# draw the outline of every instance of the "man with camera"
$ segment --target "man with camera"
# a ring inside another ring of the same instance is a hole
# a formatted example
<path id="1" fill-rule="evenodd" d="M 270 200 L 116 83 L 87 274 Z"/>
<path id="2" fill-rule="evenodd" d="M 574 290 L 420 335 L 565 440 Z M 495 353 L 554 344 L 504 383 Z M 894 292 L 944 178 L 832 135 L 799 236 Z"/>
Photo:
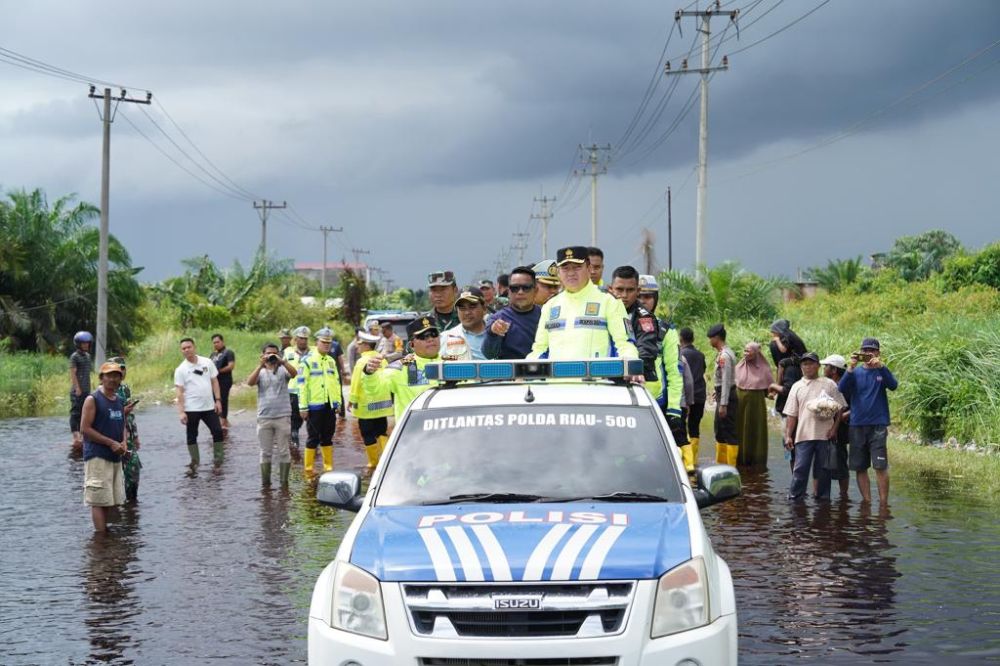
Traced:
<path id="1" fill-rule="evenodd" d="M 218 368 L 209 358 L 197 355 L 195 344 L 192 338 L 186 337 L 180 341 L 180 351 L 185 358 L 176 369 L 174 375 L 177 405 L 181 423 L 186 426 L 187 445 L 191 459 L 190 466 L 193 472 L 200 462 L 200 456 L 197 444 L 199 425 L 203 421 L 212 433 L 214 458 L 216 464 L 223 462 L 223 433 L 219 416 L 222 410 L 221 393 L 218 381 Z"/>
<path id="2" fill-rule="evenodd" d="M 852 353 L 846 373 L 839 382 L 839 389 L 850 403 L 849 436 L 850 441 L 849 467 L 856 472 L 858 488 L 865 503 L 871 503 L 871 491 L 868 470 L 870 466 L 875 469 L 877 485 L 881 506 L 888 507 L 889 483 L 887 445 L 887 429 L 890 423 L 890 418 L 887 391 L 896 389 L 899 383 L 880 358 L 880 343 L 876 338 L 868 337 L 862 341 L 860 351 Z"/>
<path id="3" fill-rule="evenodd" d="M 297 370 L 289 361 L 281 357 L 279 347 L 273 343 L 268 343 L 263 346 L 259 363 L 247 380 L 248 385 L 257 387 L 258 393 L 257 422 L 257 432 L 260 449 L 260 463 L 262 487 L 270 487 L 273 462 L 278 461 L 281 489 L 288 489 L 291 460 L 290 451 L 286 443 L 289 439 L 291 427 L 291 404 L 286 395 L 287 383 L 297 375 Z"/>

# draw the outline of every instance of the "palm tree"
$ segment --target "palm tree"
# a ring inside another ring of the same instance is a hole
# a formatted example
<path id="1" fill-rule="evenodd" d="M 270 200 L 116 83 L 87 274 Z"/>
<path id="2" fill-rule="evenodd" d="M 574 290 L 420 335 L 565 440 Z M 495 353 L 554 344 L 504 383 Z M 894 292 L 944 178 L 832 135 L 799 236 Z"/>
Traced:
<path id="1" fill-rule="evenodd" d="M 0 245 L 3 249 L 0 266 L 0 337 L 7 339 L 12 348 L 50 350 L 58 347 L 80 328 L 93 329 L 95 318 L 98 241 L 98 230 L 90 224 L 99 214 L 98 208 L 86 202 L 74 203 L 74 195 L 63 196 L 50 205 L 43 192 L 38 188 L 31 192 L 22 190 L 10 192 L 0 206 Z M 127 250 L 112 236 L 109 240 L 109 348 L 123 349 L 136 335 L 136 311 L 142 299 L 141 289 L 133 276 L 141 269 L 133 268 Z"/>
<path id="2" fill-rule="evenodd" d="M 830 260 L 826 267 L 817 267 L 806 270 L 806 276 L 817 283 L 821 287 L 832 293 L 836 293 L 848 285 L 857 282 L 866 269 L 862 264 L 862 256 L 852 259 Z"/>

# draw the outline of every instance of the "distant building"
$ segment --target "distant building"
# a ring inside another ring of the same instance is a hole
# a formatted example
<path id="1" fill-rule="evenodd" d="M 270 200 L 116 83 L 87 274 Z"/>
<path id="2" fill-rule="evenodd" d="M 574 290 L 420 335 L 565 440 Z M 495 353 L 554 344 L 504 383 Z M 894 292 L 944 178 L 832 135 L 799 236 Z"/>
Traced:
<path id="1" fill-rule="evenodd" d="M 814 296 L 818 293 L 819 286 L 816 282 L 803 279 L 801 278 L 790 287 L 782 288 L 782 296 L 783 302 L 787 302 L 810 298 Z"/>
<path id="2" fill-rule="evenodd" d="M 366 282 L 370 282 L 370 267 L 364 263 L 342 262 L 327 262 L 326 267 L 326 283 L 328 288 L 334 287 L 339 283 L 341 275 L 344 270 L 349 269 L 356 273 L 365 275 Z M 295 262 L 294 271 L 298 274 L 317 281 L 322 281 L 323 262 Z"/>

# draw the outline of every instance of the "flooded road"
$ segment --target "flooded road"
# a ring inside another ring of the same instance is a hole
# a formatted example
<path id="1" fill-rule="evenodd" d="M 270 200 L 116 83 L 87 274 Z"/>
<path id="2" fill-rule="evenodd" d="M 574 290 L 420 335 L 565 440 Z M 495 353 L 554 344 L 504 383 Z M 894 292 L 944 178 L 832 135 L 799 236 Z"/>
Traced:
<path id="1" fill-rule="evenodd" d="M 291 494 L 260 491 L 253 414 L 235 415 L 225 462 L 217 474 L 204 462 L 197 478 L 186 478 L 184 434 L 172 408 L 143 409 L 138 418 L 144 444 L 139 507 L 124 511 L 109 537 L 94 537 L 88 512 L 81 502 L 82 462 L 67 458 L 69 435 L 64 418 L 0 420 L 5 480 L 0 490 L 0 662 L 4 664 L 284 664 L 305 662 L 308 602 L 314 580 L 333 555 L 352 516 L 319 506 L 294 465 Z M 1000 525 L 996 511 L 959 492 L 958 481 L 894 482 L 892 514 L 866 513 L 857 502 L 789 505 L 784 499 L 790 473 L 776 444 L 772 444 L 771 472 L 744 474 L 744 498 L 703 512 L 717 550 L 728 560 L 737 586 L 741 664 L 832 663 L 987 663 L 1000 660 Z M 365 456 L 352 419 L 335 447 L 335 467 L 362 469 Z M 212 460 L 206 432 L 202 439 L 202 460 Z"/>

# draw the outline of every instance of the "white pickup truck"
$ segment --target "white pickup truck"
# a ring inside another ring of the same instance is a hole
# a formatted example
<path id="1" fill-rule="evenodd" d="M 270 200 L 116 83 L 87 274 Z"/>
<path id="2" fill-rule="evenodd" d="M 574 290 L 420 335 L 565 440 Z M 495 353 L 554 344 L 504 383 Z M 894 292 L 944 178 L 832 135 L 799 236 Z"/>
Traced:
<path id="1" fill-rule="evenodd" d="M 415 399 L 398 424 L 364 495 L 357 474 L 331 471 L 320 478 L 317 498 L 325 504 L 358 512 L 334 559 L 323 571 L 314 588 L 307 631 L 310 665 L 360 666 L 685 665 L 724 666 L 737 663 L 737 617 L 729 567 L 713 550 L 698 509 L 740 495 L 739 473 L 730 466 L 700 468 L 698 487 L 692 488 L 659 408 L 644 389 L 623 379 L 637 370 L 619 358 L 567 362 L 452 362 L 428 366 L 427 375 L 441 382 Z"/>

